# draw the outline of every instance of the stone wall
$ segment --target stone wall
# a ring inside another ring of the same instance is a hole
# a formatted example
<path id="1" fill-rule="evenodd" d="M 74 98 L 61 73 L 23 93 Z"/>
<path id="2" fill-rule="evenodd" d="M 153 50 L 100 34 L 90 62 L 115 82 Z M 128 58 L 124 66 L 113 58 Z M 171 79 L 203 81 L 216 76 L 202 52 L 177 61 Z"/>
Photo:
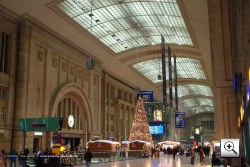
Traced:
<path id="1" fill-rule="evenodd" d="M 6 72 L 0 72 L 0 150 L 4 149 L 8 152 L 10 151 L 11 147 L 11 141 L 13 140 L 12 131 L 14 124 L 13 125 L 13 120 L 15 120 L 15 100 L 16 66 L 16 50 L 18 43 L 18 22 L 12 18 L 6 17 L 6 15 L 1 12 L 0 15 L 0 38 L 1 42 L 0 43 L 2 43 L 2 38 L 4 34 L 8 34 L 9 37 L 7 47 L 7 53 L 6 55 L 8 67 Z"/>
<path id="2" fill-rule="evenodd" d="M 83 92 L 83 99 L 76 99 L 80 102 L 85 100 L 87 106 L 81 108 L 81 112 L 86 112 L 82 115 L 87 115 L 90 120 L 87 121 L 91 124 L 88 126 L 90 133 L 101 133 L 100 123 L 101 119 L 100 115 L 101 111 L 101 68 L 96 61 L 95 70 L 87 70 L 84 65 L 85 65 L 86 57 L 82 53 L 63 42 L 63 40 L 58 39 L 48 32 L 44 31 L 44 30 L 28 21 L 25 21 L 21 26 L 21 36 L 19 72 L 17 92 L 17 113 L 16 118 L 54 117 L 57 109 L 57 107 L 51 102 L 53 98 L 60 96 L 58 101 L 68 94 L 59 95 L 58 92 L 61 88 L 73 83 Z M 29 132 L 26 137 L 27 143 L 31 142 L 33 138 L 31 132 Z M 16 132 L 17 137 L 15 139 L 17 144 L 20 142 L 20 132 Z M 79 94 L 78 92 L 72 89 L 72 93 Z M 94 124 L 92 121 L 94 118 L 98 120 Z M 80 97 L 80 95 L 76 95 L 75 98 Z M 85 111 L 86 108 L 90 111 Z M 16 120 L 16 126 L 18 125 Z"/>
<path id="3" fill-rule="evenodd" d="M 1 21 L 0 29 L 11 32 L 13 45 L 11 51 L 10 75 L 1 74 L 0 85 L 8 89 L 8 98 L 5 103 L 1 101 L 1 105 L 8 104 L 6 117 L 0 128 L 0 147 L 9 150 L 11 146 L 16 149 L 27 146 L 32 152 L 34 139 L 38 137 L 32 132 L 28 132 L 24 133 L 18 129 L 19 125 L 18 118 L 30 118 L 61 117 L 66 118 L 70 113 L 64 110 L 60 111 L 64 100 L 71 99 L 78 106 L 70 108 L 79 110 L 78 119 L 76 116 L 77 127 L 70 128 L 64 125 L 62 131 L 65 136 L 72 136 L 81 138 L 80 143 L 84 145 L 89 139 L 93 139 L 98 135 L 102 140 L 109 136 L 113 136 L 116 141 L 128 139 L 135 109 L 135 104 L 136 94 L 133 87 L 111 75 L 107 71 L 103 71 L 101 64 L 96 60 L 94 68 L 90 70 L 86 68 L 85 63 L 88 57 L 81 51 L 69 44 L 66 39 L 57 36 L 44 27 L 32 21 L 28 18 L 24 19 L 16 18 L 10 21 L 8 16 L 1 13 L 0 17 Z M 39 147 L 45 148 L 50 147 L 52 136 L 52 132 L 48 132 L 39 137 Z M 19 44 L 18 49 L 16 49 L 16 44 L 18 40 Z M 15 75 L 16 65 L 18 73 Z M 73 113 L 78 113 L 74 110 Z M 19 35 L 17 40 L 17 33 Z"/>
<path id="4" fill-rule="evenodd" d="M 104 110 L 103 117 L 103 126 L 104 138 L 110 136 L 114 137 L 114 141 L 128 140 L 129 138 L 132 123 L 134 114 L 136 109 L 136 94 L 135 90 L 131 87 L 125 84 L 111 75 L 105 72 L 104 74 L 103 89 L 103 95 L 104 99 L 103 108 L 104 106 L 103 112 Z"/>

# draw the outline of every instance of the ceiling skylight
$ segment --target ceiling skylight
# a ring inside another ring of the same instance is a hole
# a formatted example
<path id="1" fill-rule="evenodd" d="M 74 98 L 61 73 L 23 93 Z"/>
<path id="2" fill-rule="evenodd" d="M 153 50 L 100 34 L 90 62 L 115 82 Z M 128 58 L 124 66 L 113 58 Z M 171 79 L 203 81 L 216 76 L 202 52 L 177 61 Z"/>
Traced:
<path id="1" fill-rule="evenodd" d="M 178 85 L 178 97 L 194 95 L 197 96 L 199 95 L 204 96 L 208 96 L 213 97 L 213 93 L 212 92 L 211 87 L 208 86 L 195 84 L 194 83 L 192 84 L 184 84 Z M 173 86 L 172 91 L 173 89 L 173 96 L 175 93 L 175 89 Z M 167 90 L 167 94 L 169 92 L 168 88 Z"/>
<path id="2" fill-rule="evenodd" d="M 214 112 L 214 107 L 213 106 L 209 107 L 211 106 L 202 106 L 200 107 L 196 107 L 191 109 L 192 112 L 195 113 L 208 112 Z"/>
<path id="3" fill-rule="evenodd" d="M 92 33 L 97 38 L 110 48 L 117 53 L 140 46 L 155 44 L 160 44 L 161 40 L 161 33 L 164 37 L 167 44 L 188 45 L 192 47 L 193 43 L 183 19 L 178 4 L 175 0 L 163 0 L 157 1 L 147 0 L 143 1 L 135 0 L 65 0 L 60 2 L 56 5 L 57 9 L 64 13 L 85 29 Z M 92 25 L 91 22 L 91 17 L 92 19 Z"/>
<path id="4" fill-rule="evenodd" d="M 178 57 L 176 58 L 177 74 L 177 78 L 180 79 L 180 78 L 185 79 L 183 78 L 190 79 L 201 79 L 205 80 L 207 79 L 200 62 L 198 59 L 184 58 Z M 150 59 L 133 65 L 133 67 L 154 83 L 162 82 L 162 80 L 158 80 L 158 78 L 157 78 L 159 74 L 162 74 L 162 68 L 161 59 Z M 168 63 L 166 58 L 166 69 L 168 69 Z M 168 73 L 167 71 L 166 78 L 168 81 Z M 174 63 L 172 62 L 175 60 L 171 59 L 172 63 L 172 68 Z M 172 77 L 174 77 L 174 76 L 172 73 Z M 174 71 L 173 69 L 172 72 Z"/>
<path id="5" fill-rule="evenodd" d="M 182 105 L 186 108 L 194 108 L 202 106 L 203 107 L 213 107 L 214 105 L 214 103 L 213 99 L 209 98 L 210 99 L 200 98 L 187 98 L 189 99 L 185 99 L 182 101 Z"/>

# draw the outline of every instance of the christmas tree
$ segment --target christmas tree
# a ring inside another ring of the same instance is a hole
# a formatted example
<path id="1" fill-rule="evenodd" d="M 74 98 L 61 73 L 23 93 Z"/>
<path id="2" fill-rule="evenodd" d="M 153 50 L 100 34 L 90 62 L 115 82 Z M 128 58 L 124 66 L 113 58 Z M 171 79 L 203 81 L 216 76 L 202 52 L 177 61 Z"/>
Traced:
<path id="1" fill-rule="evenodd" d="M 149 125 L 147 121 L 146 113 L 144 109 L 144 105 L 143 100 L 141 97 L 139 97 L 137 103 L 137 110 L 134 116 L 133 122 L 129 139 L 129 141 L 140 140 L 148 142 L 153 143 L 151 133 L 150 135 L 150 130 Z"/>
<path id="2" fill-rule="evenodd" d="M 70 153 L 70 145 L 66 145 L 65 148 L 65 149 L 62 154 L 60 160 L 61 167 L 62 166 L 73 166 L 73 157 Z"/>

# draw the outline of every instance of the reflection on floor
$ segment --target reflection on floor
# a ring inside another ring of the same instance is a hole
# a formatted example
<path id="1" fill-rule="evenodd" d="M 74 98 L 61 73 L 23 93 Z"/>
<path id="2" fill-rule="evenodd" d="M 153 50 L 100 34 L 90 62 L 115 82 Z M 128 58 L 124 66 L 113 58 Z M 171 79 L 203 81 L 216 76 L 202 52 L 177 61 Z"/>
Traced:
<path id="1" fill-rule="evenodd" d="M 147 158 L 132 160 L 120 161 L 107 163 L 91 164 L 91 167 L 202 167 L 211 167 L 211 161 L 209 157 L 207 155 L 205 159 L 205 164 L 201 165 L 200 162 L 200 158 L 199 156 L 195 158 L 195 165 L 191 165 L 190 162 L 190 157 L 182 156 L 176 156 L 176 158 L 174 161 L 172 155 L 161 155 L 160 158 Z"/>

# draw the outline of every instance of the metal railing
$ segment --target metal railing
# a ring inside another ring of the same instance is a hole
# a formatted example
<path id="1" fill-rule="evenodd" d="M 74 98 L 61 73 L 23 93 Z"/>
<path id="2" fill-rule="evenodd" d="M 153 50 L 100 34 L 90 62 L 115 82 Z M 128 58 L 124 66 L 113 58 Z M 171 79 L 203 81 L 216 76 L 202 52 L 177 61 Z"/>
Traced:
<path id="1" fill-rule="evenodd" d="M 142 150 L 131 150 L 127 151 L 119 150 L 114 151 L 106 150 L 104 151 L 93 151 L 92 153 L 93 157 L 92 158 L 91 163 L 103 163 L 108 162 L 121 161 L 125 160 L 134 159 L 143 158 L 144 154 L 144 151 Z M 75 152 L 71 152 L 71 156 L 72 154 L 74 158 L 74 165 L 78 165 L 85 164 L 84 155 L 85 152 L 79 153 Z"/>
<path id="2" fill-rule="evenodd" d="M 113 151 L 107 150 L 103 150 L 105 151 L 93 151 L 92 153 L 93 157 L 92 158 L 91 163 L 105 163 L 110 162 L 121 161 L 125 160 L 142 158 L 145 156 L 145 152 L 142 150 L 127 150 L 129 151 L 117 150 Z M 73 151 L 69 153 L 71 154 L 59 156 L 61 157 L 59 158 L 63 158 L 63 156 L 69 158 L 73 164 L 74 165 L 82 165 L 86 163 L 85 159 L 84 161 L 84 156 L 85 152 L 79 152 Z M 29 154 L 26 162 L 28 166 L 35 166 L 36 157 L 35 154 Z M 44 162 L 47 163 L 49 158 L 55 155 L 44 155 L 43 158 Z"/>

